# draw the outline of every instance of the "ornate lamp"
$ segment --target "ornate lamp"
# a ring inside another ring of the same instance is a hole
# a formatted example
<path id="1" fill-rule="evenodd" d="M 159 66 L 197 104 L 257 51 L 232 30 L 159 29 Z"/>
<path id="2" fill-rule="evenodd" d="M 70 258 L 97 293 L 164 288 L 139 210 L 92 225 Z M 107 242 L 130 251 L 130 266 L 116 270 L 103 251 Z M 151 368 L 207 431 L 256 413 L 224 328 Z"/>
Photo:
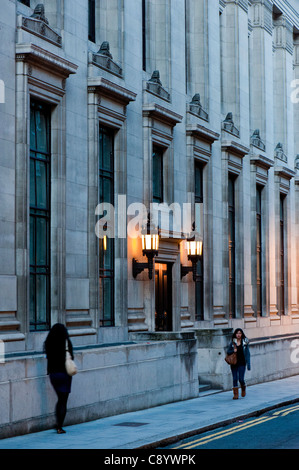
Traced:
<path id="1" fill-rule="evenodd" d="M 133 277 L 136 278 L 136 276 L 144 270 L 148 268 L 149 272 L 149 279 L 152 279 L 153 267 L 153 261 L 154 257 L 158 255 L 159 243 L 159 237 L 158 228 L 153 225 L 150 220 L 150 216 L 149 214 L 148 219 L 146 226 L 143 226 L 141 231 L 142 239 L 142 248 L 143 256 L 146 256 L 148 260 L 148 263 L 141 263 L 136 261 L 134 257 L 132 261 L 133 265 Z"/>
<path id="2" fill-rule="evenodd" d="M 192 266 L 181 266 L 181 278 L 188 274 L 189 272 L 193 272 L 193 281 L 197 280 L 196 279 L 196 269 L 198 261 L 202 258 L 202 253 L 203 243 L 198 234 L 195 230 L 195 225 L 193 222 L 193 230 L 190 234 L 186 241 L 186 245 L 188 260 L 192 262 Z"/>

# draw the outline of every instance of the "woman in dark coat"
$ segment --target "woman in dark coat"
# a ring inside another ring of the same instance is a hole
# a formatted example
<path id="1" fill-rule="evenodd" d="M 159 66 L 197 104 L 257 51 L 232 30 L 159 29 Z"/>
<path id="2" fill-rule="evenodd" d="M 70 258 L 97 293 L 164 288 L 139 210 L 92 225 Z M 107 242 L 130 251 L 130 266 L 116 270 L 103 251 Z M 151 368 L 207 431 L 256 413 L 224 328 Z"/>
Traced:
<path id="1" fill-rule="evenodd" d="M 66 348 L 66 344 L 68 345 L 68 349 L 73 360 L 73 349 L 67 329 L 63 324 L 57 323 L 51 329 L 45 341 L 45 351 L 48 363 L 47 368 L 47 372 L 49 375 L 51 383 L 57 395 L 58 399 L 55 410 L 57 423 L 56 422 L 57 433 L 60 434 L 65 433 L 62 427 L 67 411 L 67 403 L 71 387 L 72 377 L 68 375 L 65 368 Z"/>
<path id="2" fill-rule="evenodd" d="M 238 399 L 239 395 L 238 392 L 238 382 L 240 382 L 241 388 L 241 396 L 246 397 L 245 371 L 247 366 L 248 371 L 251 369 L 250 356 L 249 345 L 249 341 L 241 328 L 237 328 L 233 333 L 232 340 L 227 351 L 228 356 L 229 355 L 235 352 L 237 353 L 237 364 L 231 366 L 232 375 L 233 379 L 233 399 Z"/>

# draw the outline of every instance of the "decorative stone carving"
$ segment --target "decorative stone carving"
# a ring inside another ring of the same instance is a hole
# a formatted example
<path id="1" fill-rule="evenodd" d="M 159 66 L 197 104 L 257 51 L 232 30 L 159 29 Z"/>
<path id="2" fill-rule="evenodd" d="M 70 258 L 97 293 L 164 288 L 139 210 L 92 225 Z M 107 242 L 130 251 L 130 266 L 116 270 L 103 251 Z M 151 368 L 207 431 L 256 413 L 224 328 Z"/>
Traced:
<path id="1" fill-rule="evenodd" d="M 273 42 L 274 50 L 280 48 L 286 49 L 290 54 L 293 54 L 293 26 L 283 14 L 279 18 L 273 21 L 274 31 L 274 40 Z"/>
<path id="2" fill-rule="evenodd" d="M 158 70 L 155 70 L 152 74 L 150 80 L 146 82 L 146 90 L 154 94 L 167 101 L 170 101 L 170 94 L 163 88 L 162 83 L 160 79 L 160 74 Z"/>
<path id="3" fill-rule="evenodd" d="M 160 79 L 160 74 L 158 70 L 155 70 L 152 74 L 151 79 L 148 81 L 151 82 L 156 83 L 160 85 L 161 87 L 162 85 L 162 83 Z"/>
<path id="4" fill-rule="evenodd" d="M 208 120 L 208 113 L 206 113 L 202 107 L 200 100 L 200 94 L 198 93 L 194 95 L 190 104 L 189 105 L 189 111 L 194 114 L 199 116 L 199 117 L 203 119 Z"/>
<path id="5" fill-rule="evenodd" d="M 260 136 L 260 132 L 259 129 L 256 129 L 251 137 L 251 144 L 260 149 L 264 151 L 265 151 L 265 145 Z"/>
<path id="6" fill-rule="evenodd" d="M 110 52 L 110 46 L 108 41 L 104 41 L 101 45 L 99 50 L 98 53 L 99 54 L 107 56 L 112 59 L 114 58 Z"/>
<path id="7" fill-rule="evenodd" d="M 232 134 L 238 137 L 239 137 L 240 132 L 239 131 L 234 125 L 233 116 L 231 112 L 229 112 L 226 117 L 224 121 L 222 123 L 222 130 L 223 130 Z"/>
<path id="8" fill-rule="evenodd" d="M 273 31 L 272 11 L 273 7 L 272 3 L 268 0 L 252 0 L 253 12 L 253 17 L 252 28 L 262 28 L 266 30 L 272 37 Z"/>
<path id="9" fill-rule="evenodd" d="M 30 17 L 18 16 L 18 27 L 24 30 L 58 46 L 61 47 L 62 42 L 62 38 L 55 30 L 50 27 L 47 19 L 45 16 L 45 9 L 43 4 L 38 4 L 35 9 L 33 15 Z"/>
<path id="10" fill-rule="evenodd" d="M 42 67 L 47 69 L 49 73 L 53 73 L 60 76 L 62 78 L 67 78 L 71 74 L 76 73 L 78 66 L 73 63 L 34 44 L 18 44 L 16 47 L 16 61 L 23 61 L 28 62 L 29 66 L 39 67 L 38 68 Z"/>
<path id="11" fill-rule="evenodd" d="M 275 158 L 276 158 L 286 163 L 287 163 L 287 157 L 283 150 L 283 147 L 282 143 L 278 143 L 275 149 L 274 155 L 275 153 Z"/>
<path id="12" fill-rule="evenodd" d="M 41 21 L 47 24 L 50 24 L 45 16 L 45 9 L 43 4 L 39 4 L 35 7 L 33 15 L 30 17 Z"/>
<path id="13" fill-rule="evenodd" d="M 92 55 L 92 63 L 97 66 L 103 69 L 108 71 L 113 74 L 121 77 L 123 73 L 122 69 L 113 59 L 113 57 L 110 51 L 110 46 L 108 41 L 104 41 L 101 45 L 99 51 L 96 53 Z"/>

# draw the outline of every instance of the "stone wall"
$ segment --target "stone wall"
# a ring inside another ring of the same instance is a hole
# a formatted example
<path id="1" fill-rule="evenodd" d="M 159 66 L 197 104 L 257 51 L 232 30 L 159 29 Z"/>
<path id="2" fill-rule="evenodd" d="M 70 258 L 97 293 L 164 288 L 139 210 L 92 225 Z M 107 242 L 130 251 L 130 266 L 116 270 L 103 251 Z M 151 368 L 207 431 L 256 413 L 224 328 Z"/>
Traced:
<path id="1" fill-rule="evenodd" d="M 299 373 L 299 360 L 297 356 L 299 341 L 299 334 L 286 334 L 273 337 L 264 337 L 250 340 L 251 367 L 250 371 L 246 370 L 246 383 L 249 385 L 291 376 Z M 208 329 L 196 330 L 198 354 L 198 365 L 199 383 L 210 383 L 213 387 L 225 390 L 229 390 L 232 386 L 232 380 L 230 368 L 224 360 L 227 348 L 232 336 L 233 329 L 227 328 L 225 329 Z"/>
<path id="2" fill-rule="evenodd" d="M 75 349 L 75 358 L 79 370 L 77 375 L 73 377 L 72 390 L 69 398 L 66 425 L 78 423 L 155 406 L 171 402 L 193 398 L 198 395 L 197 355 L 195 337 L 173 341 L 128 342 L 123 344 L 107 346 L 91 346 Z M 1 401 L 0 414 L 0 438 L 32 432 L 54 427 L 55 423 L 54 413 L 56 396 L 46 372 L 47 362 L 43 353 L 6 358 L 5 363 L 0 363 L 0 397 Z"/>

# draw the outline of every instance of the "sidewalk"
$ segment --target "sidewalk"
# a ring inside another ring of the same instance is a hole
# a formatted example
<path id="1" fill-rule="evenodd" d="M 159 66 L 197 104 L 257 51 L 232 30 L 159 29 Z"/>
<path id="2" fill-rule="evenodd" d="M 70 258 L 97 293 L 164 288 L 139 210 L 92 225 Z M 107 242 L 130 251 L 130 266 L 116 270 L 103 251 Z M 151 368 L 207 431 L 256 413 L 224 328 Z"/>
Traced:
<path id="1" fill-rule="evenodd" d="M 153 408 L 100 419 L 91 422 L 65 427 L 66 434 L 57 435 L 55 431 L 51 430 L 0 440 L 0 449 L 131 449 L 160 447 L 168 444 L 176 438 L 180 438 L 195 434 L 196 431 L 208 430 L 218 424 L 227 424 L 238 418 L 242 418 L 283 405 L 299 401 L 299 375 L 292 377 L 247 387 L 247 396 L 238 400 L 232 400 L 232 391 L 203 395 L 193 399 L 169 404 Z"/>

